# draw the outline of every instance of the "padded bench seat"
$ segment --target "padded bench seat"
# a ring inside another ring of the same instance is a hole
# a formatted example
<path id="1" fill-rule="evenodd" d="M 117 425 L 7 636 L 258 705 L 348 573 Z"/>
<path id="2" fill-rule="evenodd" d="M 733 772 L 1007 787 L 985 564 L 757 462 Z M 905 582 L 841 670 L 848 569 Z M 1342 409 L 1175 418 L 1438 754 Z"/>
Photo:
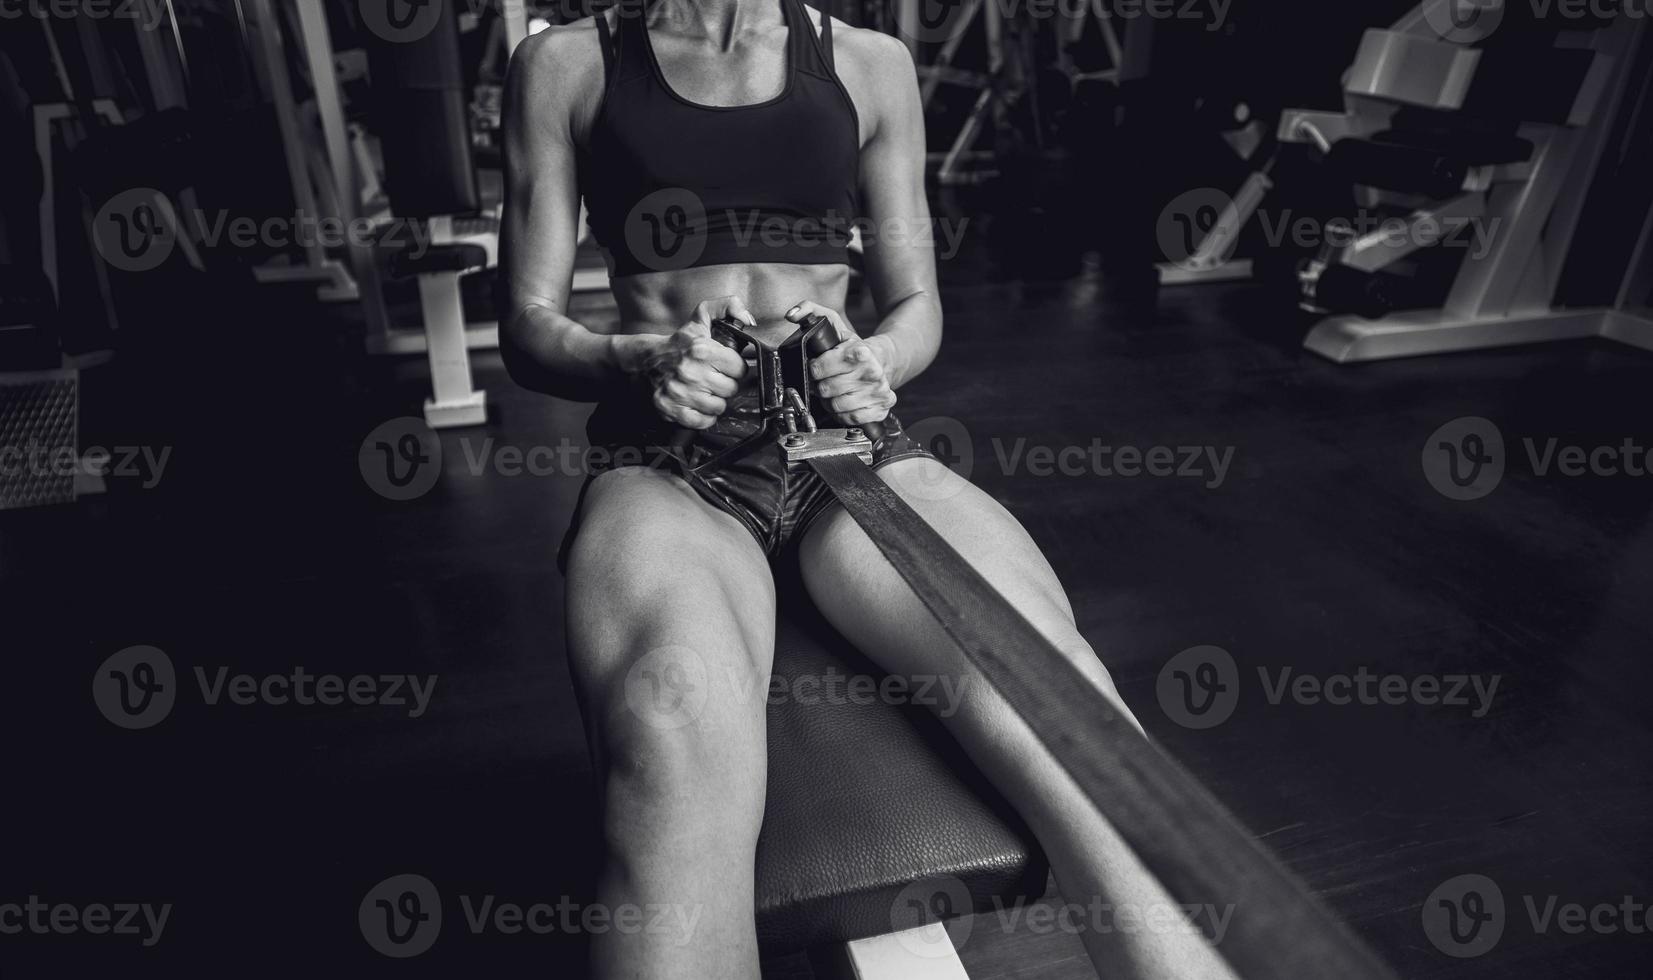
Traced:
<path id="1" fill-rule="evenodd" d="M 973 767 L 927 706 L 885 703 L 874 697 L 826 699 L 805 691 L 793 697 L 791 683 L 800 677 L 884 675 L 827 625 L 799 590 L 781 588 L 774 673 L 787 681 L 768 706 L 768 799 L 757 854 L 757 928 L 764 955 L 779 955 L 815 946 L 883 935 L 922 924 L 921 912 L 901 892 L 914 882 L 948 875 L 969 890 L 974 909 L 941 909 L 943 915 L 992 910 L 995 897 L 1005 903 L 1044 894 L 1049 868 L 1024 823 Z"/>

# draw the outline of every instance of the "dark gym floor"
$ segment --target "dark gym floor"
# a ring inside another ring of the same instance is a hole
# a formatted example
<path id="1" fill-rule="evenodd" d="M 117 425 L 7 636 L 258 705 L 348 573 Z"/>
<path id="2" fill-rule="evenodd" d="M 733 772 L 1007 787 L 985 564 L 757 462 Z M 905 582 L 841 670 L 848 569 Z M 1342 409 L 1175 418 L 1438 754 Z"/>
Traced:
<path id="1" fill-rule="evenodd" d="M 1187 765 L 1405 977 L 1623 977 L 1645 975 L 1649 936 L 1537 934 L 1522 903 L 1653 900 L 1649 686 L 1653 674 L 1653 531 L 1646 479 L 1535 475 L 1520 439 L 1594 445 L 1653 439 L 1648 355 L 1596 342 L 1338 368 L 1300 350 L 1304 321 L 1250 286 L 1164 290 L 1157 311 L 1111 301 L 1094 276 L 1052 286 L 992 281 L 961 261 L 946 270 L 947 339 L 939 362 L 901 395 L 904 418 L 950 415 L 968 428 L 973 479 L 1004 502 L 1048 552 L 1092 640 L 1155 740 Z M 575 940 L 452 930 L 418 961 L 384 961 L 362 943 L 355 916 L 366 889 L 391 873 L 423 873 L 448 893 L 524 904 L 586 894 L 595 853 L 587 761 L 562 651 L 560 580 L 552 559 L 580 480 L 468 472 L 483 447 L 579 444 L 584 408 L 516 391 L 491 356 L 479 362 L 496 414 L 489 428 L 443 434 L 444 474 L 430 494 L 401 504 L 374 494 L 357 470 L 361 439 L 383 420 L 416 413 L 425 382 L 420 362 L 367 360 L 355 335 L 312 309 L 237 294 L 172 298 L 176 337 L 158 314 L 147 353 L 88 374 L 88 415 L 109 420 L 105 440 L 163 439 L 174 451 L 163 481 L 148 491 L 122 483 L 74 508 L 0 514 L 0 595 L 6 599 L 8 768 L 4 893 L 175 903 L 166 939 L 153 950 L 10 936 L 0 947 L 4 976 L 69 975 L 83 965 L 212 964 L 217 972 L 529 976 L 578 959 Z M 438 674 L 434 700 L 422 718 L 394 708 L 211 707 L 188 695 L 156 729 L 123 732 L 102 719 L 87 692 L 95 666 L 116 650 L 143 642 L 166 649 L 188 690 L 194 671 Z M 1256 668 L 1328 675 L 1364 666 L 1375 673 L 1499 675 L 1493 708 L 1269 704 Z M 1036 475 L 999 464 L 1020 438 L 1032 445 L 1206 446 L 1234 452 L 1226 480 Z M 1482 500 L 1454 502 L 1425 482 L 1419 454 L 1434 429 L 1460 416 L 1485 416 L 1501 427 L 1513 461 L 1501 487 Z M 1503 941 L 1479 959 L 1450 960 L 1424 938 L 1419 911 L 1434 886 L 1466 872 L 1495 878 L 1511 910 Z M 1240 665 L 1243 695 L 1230 721 L 1207 731 L 1180 727 L 1158 705 L 1155 678 L 1174 653 L 1208 643 L 1228 650 Z M 976 978 L 1090 975 L 1070 937 L 1005 933 L 992 918 L 976 922 L 962 951 Z"/>

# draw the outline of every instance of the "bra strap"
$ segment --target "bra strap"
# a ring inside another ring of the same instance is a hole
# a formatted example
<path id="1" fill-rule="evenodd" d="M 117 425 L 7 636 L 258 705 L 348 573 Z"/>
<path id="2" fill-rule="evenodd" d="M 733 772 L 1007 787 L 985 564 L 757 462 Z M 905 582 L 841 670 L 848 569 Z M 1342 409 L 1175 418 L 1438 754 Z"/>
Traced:
<path id="1" fill-rule="evenodd" d="M 822 56 L 830 73 L 835 71 L 832 37 L 832 17 L 828 10 L 821 11 L 822 22 L 818 40 Z"/>
<path id="2" fill-rule="evenodd" d="M 598 31 L 606 82 L 612 84 L 617 70 L 617 55 L 614 36 L 608 22 L 608 6 L 595 11 L 594 18 Z"/>

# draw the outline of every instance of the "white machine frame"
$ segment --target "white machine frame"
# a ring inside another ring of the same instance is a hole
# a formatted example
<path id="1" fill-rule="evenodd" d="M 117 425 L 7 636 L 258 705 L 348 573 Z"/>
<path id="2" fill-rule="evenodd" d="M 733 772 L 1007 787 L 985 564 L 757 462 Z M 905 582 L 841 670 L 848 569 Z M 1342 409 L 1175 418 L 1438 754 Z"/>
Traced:
<path id="1" fill-rule="evenodd" d="M 1466 182 L 1464 197 L 1412 214 L 1413 225 L 1448 212 L 1480 215 L 1501 229 L 1487 254 L 1465 256 L 1446 303 L 1439 309 L 1401 311 L 1373 320 L 1350 315 L 1331 316 L 1313 327 L 1304 347 L 1335 362 L 1348 363 L 1599 336 L 1653 351 L 1653 314 L 1632 304 L 1645 302 L 1652 215 L 1642 229 L 1634 258 L 1613 307 L 1562 309 L 1553 304 L 1564 261 L 1572 245 L 1591 177 L 1602 160 L 1613 120 L 1618 116 L 1630 84 L 1630 71 L 1647 33 L 1642 19 L 1622 16 L 1611 27 L 1562 35 L 1562 44 L 1598 52 L 1564 125 L 1527 124 L 1519 134 L 1537 147 L 1531 160 L 1516 166 L 1480 168 Z M 1386 105 L 1419 104 L 1448 110 L 1460 103 L 1480 54 L 1439 38 L 1426 15 L 1430 7 L 1457 0 L 1429 0 L 1390 30 L 1369 30 L 1345 83 L 1350 113 L 1288 111 L 1281 117 L 1281 141 L 1327 140 L 1362 134 L 1387 123 Z M 1343 249 L 1340 262 L 1371 271 L 1395 257 L 1370 242 L 1356 242 Z M 1418 90 L 1405 66 L 1425 65 L 1437 76 L 1458 81 L 1427 92 Z"/>

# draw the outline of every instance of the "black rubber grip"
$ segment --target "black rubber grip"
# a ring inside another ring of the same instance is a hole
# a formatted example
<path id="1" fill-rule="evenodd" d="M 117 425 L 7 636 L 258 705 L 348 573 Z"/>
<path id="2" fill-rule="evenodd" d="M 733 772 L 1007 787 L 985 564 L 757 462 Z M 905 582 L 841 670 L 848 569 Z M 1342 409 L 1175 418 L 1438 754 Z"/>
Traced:
<path id="1" fill-rule="evenodd" d="M 1381 143 L 1358 139 L 1345 139 L 1334 144 L 1328 162 L 1345 178 L 1355 183 L 1394 190 L 1418 193 L 1436 199 L 1448 198 L 1460 193 L 1469 169 L 1468 163 L 1461 157 L 1434 149 L 1391 142 Z"/>
<path id="2" fill-rule="evenodd" d="M 836 347 L 840 341 L 830 324 L 823 315 L 817 314 L 806 319 L 803 325 L 806 331 L 806 347 L 811 357 L 818 357 Z M 859 426 L 876 447 L 882 441 L 885 430 L 883 422 L 868 422 Z M 827 329 L 815 331 L 815 327 L 822 322 L 828 323 Z"/>

